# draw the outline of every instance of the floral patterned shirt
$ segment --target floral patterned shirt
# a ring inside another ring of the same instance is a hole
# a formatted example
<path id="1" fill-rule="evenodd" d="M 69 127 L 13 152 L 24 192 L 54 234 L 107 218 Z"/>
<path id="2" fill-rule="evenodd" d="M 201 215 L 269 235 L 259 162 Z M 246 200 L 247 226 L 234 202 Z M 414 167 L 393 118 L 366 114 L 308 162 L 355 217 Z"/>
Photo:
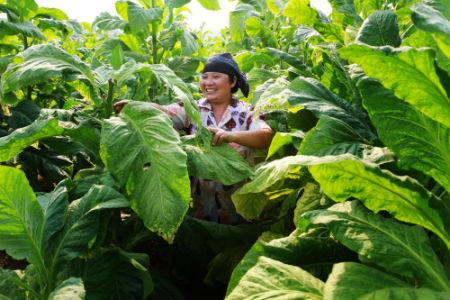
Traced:
<path id="1" fill-rule="evenodd" d="M 203 126 L 220 128 L 226 131 L 236 132 L 239 131 L 253 131 L 265 128 L 270 128 L 266 123 L 261 116 L 254 118 L 253 108 L 248 103 L 232 98 L 232 100 L 219 123 L 216 121 L 212 107 L 207 99 L 202 99 L 197 102 L 200 112 L 201 119 Z M 166 106 L 166 108 L 173 122 L 175 128 L 180 130 L 185 129 L 188 134 L 194 134 L 197 130 L 196 126 L 191 122 L 183 106 L 182 102 L 177 103 Z M 245 158 L 249 158 L 250 150 L 246 147 L 235 144 L 229 144 L 238 150 Z"/>
<path id="2" fill-rule="evenodd" d="M 241 184 L 237 184 L 230 186 L 225 186 L 218 182 L 196 178 L 192 178 L 191 182 L 194 201 L 194 206 L 192 215 L 198 218 L 228 224 L 237 224 L 244 221 L 237 213 L 231 200 L 231 194 L 241 186 Z M 198 100 L 197 104 L 199 108 L 202 124 L 207 127 L 213 127 L 220 128 L 226 131 L 253 131 L 265 128 L 270 128 L 263 119 L 259 116 L 255 118 L 252 107 L 248 104 L 233 98 L 219 123 L 216 121 L 212 107 L 207 99 Z M 186 130 L 188 134 L 195 134 L 198 128 L 189 119 L 182 102 L 165 106 L 166 110 L 172 120 L 175 128 L 179 130 Z M 248 148 L 237 144 L 229 143 L 251 164 L 253 164 L 253 152 Z"/>

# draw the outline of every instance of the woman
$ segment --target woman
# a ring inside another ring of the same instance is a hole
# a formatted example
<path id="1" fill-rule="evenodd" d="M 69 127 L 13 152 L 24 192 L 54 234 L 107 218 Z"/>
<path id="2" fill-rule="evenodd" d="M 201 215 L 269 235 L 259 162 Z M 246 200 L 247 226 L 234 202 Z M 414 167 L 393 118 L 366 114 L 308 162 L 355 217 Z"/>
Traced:
<path id="1" fill-rule="evenodd" d="M 227 142 L 236 149 L 246 158 L 251 160 L 251 148 L 267 148 L 270 144 L 272 136 L 272 130 L 264 121 L 259 118 L 254 119 L 251 107 L 247 104 L 232 96 L 239 88 L 246 98 L 248 96 L 249 88 L 246 78 L 240 71 L 238 65 L 229 53 L 213 55 L 209 58 L 205 65 L 200 78 L 200 85 L 204 98 L 198 102 L 202 123 L 214 134 L 213 145 L 217 145 L 223 142 Z M 232 224 L 240 222 L 240 218 L 236 213 L 230 197 L 237 186 L 225 186 L 214 181 L 193 179 L 194 214 L 196 217 L 222 223 Z M 175 128 L 187 130 L 189 134 L 195 133 L 197 129 L 189 119 L 181 103 L 164 106 L 156 106 L 171 117 Z M 127 101 L 121 101 L 115 104 L 116 110 L 120 111 Z"/>

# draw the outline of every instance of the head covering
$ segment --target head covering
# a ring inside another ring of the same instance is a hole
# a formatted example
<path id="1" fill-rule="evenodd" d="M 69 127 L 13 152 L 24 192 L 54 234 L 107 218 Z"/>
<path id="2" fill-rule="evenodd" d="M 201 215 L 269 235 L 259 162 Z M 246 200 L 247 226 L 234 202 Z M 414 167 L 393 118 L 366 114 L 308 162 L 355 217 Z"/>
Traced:
<path id="1" fill-rule="evenodd" d="M 237 78 L 236 85 L 232 88 L 231 92 L 233 93 L 240 89 L 245 97 L 247 97 L 249 93 L 249 86 L 245 74 L 240 72 L 239 66 L 230 53 L 224 53 L 220 54 L 216 54 L 210 57 L 207 61 L 201 73 L 210 72 L 217 72 L 226 74 L 234 76 Z"/>

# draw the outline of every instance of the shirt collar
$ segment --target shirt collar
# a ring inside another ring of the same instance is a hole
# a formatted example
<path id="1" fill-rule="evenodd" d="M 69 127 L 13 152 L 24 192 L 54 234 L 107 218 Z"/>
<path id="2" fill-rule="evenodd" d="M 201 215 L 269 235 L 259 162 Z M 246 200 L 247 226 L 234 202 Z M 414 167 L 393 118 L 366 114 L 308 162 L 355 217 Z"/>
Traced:
<path id="1" fill-rule="evenodd" d="M 213 110 L 212 109 L 210 102 L 205 98 L 201 100 L 200 100 L 198 104 L 198 107 L 205 108 L 209 110 Z M 227 108 L 227 110 L 232 110 L 238 107 L 239 103 L 239 100 L 234 97 L 232 97 L 232 99 L 230 103 Z"/>

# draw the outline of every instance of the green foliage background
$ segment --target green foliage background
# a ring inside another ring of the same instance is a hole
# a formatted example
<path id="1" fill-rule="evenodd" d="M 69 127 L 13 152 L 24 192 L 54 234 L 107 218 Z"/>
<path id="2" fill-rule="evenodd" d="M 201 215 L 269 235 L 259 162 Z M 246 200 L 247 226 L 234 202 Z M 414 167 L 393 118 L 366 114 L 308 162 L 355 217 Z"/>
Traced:
<path id="1" fill-rule="evenodd" d="M 333 10 L 329 17 L 313 8 L 309 0 L 239 0 L 230 15 L 230 27 L 215 35 L 203 30 L 190 30 L 184 22 L 183 10 L 189 1 L 165 0 L 116 1 L 117 17 L 102 12 L 92 24 L 71 21 L 61 9 L 40 7 L 32 0 L 0 0 L 0 73 L 0 249 L 16 260 L 24 260 L 22 270 L 0 269 L 0 299 L 274 299 L 446 299 L 450 297 L 450 4 L 443 0 L 330 0 Z M 256 167 L 249 165 L 227 145 L 211 147 L 209 133 L 202 126 L 195 102 L 200 96 L 196 75 L 209 55 L 220 52 L 231 52 L 249 79 L 251 90 L 247 101 L 255 105 L 255 113 L 264 113 L 275 134 L 267 153 L 259 153 Z M 231 197 L 236 208 L 247 223 L 239 225 L 219 224 L 188 217 L 192 202 L 189 175 L 230 184 L 245 182 Z M 190 137 L 173 129 L 170 119 L 151 103 L 168 104 L 181 101 L 200 133 Z M 119 115 L 114 113 L 113 103 L 125 99 L 132 100 Z M 219 10 L 218 1 L 199 1 L 206 9 Z"/>

